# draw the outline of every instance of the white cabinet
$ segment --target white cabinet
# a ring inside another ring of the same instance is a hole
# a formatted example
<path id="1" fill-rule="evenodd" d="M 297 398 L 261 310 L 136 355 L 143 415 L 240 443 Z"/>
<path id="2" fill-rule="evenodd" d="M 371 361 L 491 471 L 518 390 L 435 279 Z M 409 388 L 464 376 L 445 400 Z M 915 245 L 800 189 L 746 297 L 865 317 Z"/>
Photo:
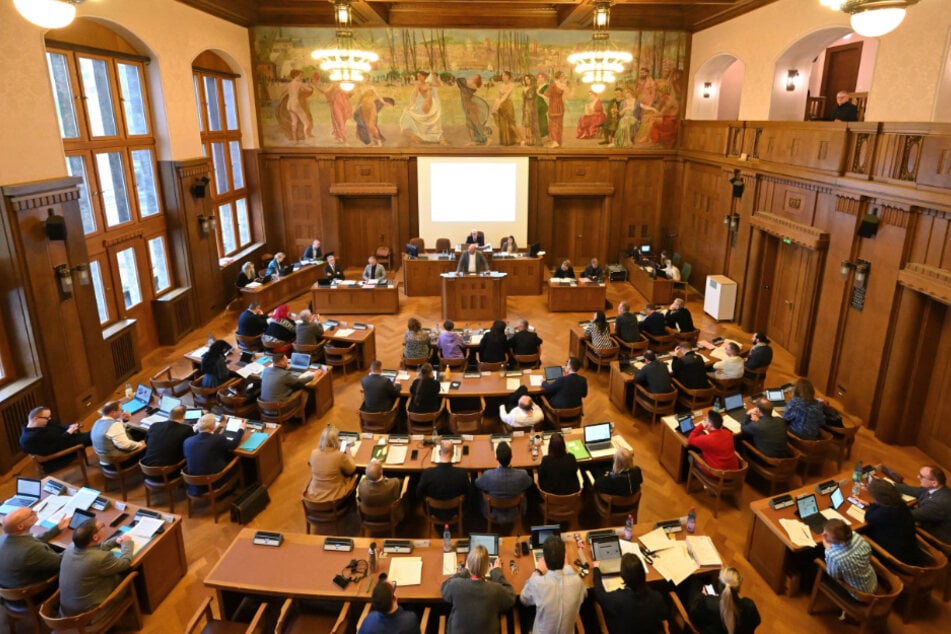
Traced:
<path id="1" fill-rule="evenodd" d="M 720 275 L 707 275 L 704 298 L 704 312 L 718 321 L 729 321 L 734 319 L 734 315 L 737 291 L 737 283 L 730 278 Z"/>

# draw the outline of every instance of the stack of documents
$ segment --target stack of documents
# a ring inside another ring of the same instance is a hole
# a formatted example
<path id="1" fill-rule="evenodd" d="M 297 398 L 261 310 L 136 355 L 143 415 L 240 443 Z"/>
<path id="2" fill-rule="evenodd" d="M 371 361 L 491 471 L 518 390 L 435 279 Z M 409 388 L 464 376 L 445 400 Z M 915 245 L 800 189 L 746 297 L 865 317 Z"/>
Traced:
<path id="1" fill-rule="evenodd" d="M 790 540 L 795 545 L 799 547 L 808 548 L 814 547 L 816 543 L 812 536 L 810 528 L 806 524 L 795 519 L 783 518 L 779 520 L 780 524 L 786 532 Z"/>
<path id="2" fill-rule="evenodd" d="M 722 566 L 722 561 L 715 545 L 709 536 L 688 535 L 685 540 L 689 552 L 699 566 Z"/>
<path id="3" fill-rule="evenodd" d="M 405 463 L 408 449 L 407 445 L 391 445 L 386 455 L 385 464 L 394 465 L 400 465 Z"/>
<path id="4" fill-rule="evenodd" d="M 700 568 L 688 552 L 686 541 L 673 541 L 671 547 L 653 555 L 653 567 L 667 580 L 677 586 Z"/>
<path id="5" fill-rule="evenodd" d="M 388 574 L 388 580 L 396 585 L 401 586 L 421 585 L 422 557 L 392 557 L 390 561 L 390 566 Z"/>

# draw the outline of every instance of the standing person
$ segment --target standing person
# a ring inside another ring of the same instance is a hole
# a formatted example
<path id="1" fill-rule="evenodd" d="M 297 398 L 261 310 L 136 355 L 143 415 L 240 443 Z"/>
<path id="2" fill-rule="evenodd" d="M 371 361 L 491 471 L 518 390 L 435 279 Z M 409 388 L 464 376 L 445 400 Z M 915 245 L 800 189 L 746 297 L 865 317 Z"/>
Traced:
<path id="1" fill-rule="evenodd" d="M 542 459 L 538 469 L 539 487 L 545 492 L 557 495 L 569 495 L 580 491 L 580 483 L 578 479 L 578 466 L 575 456 L 567 451 L 564 438 L 560 432 L 554 432 L 550 438 L 548 452 Z"/>
<path id="2" fill-rule="evenodd" d="M 106 526 L 96 518 L 90 518 L 73 531 L 72 543 L 63 553 L 60 569 L 59 583 L 60 593 L 60 612 L 65 616 L 77 615 L 99 606 L 121 582 L 121 574 L 130 568 L 133 555 L 134 544 L 131 537 L 124 535 L 105 540 Z M 121 549 L 118 557 L 113 555 L 111 549 L 118 545 Z M 133 587 L 129 592 L 136 592 Z"/>
<path id="3" fill-rule="evenodd" d="M 128 420 L 129 415 L 123 411 L 119 401 L 110 401 L 104 405 L 100 412 L 101 416 L 94 424 L 90 434 L 92 444 L 97 454 L 101 457 L 107 457 L 111 459 L 120 459 L 127 456 L 132 456 L 121 464 L 123 468 L 135 464 L 138 459 L 136 452 L 145 447 L 145 443 L 141 441 L 135 441 L 129 438 L 123 421 Z"/>
<path id="4" fill-rule="evenodd" d="M 718 412 L 711 410 L 707 413 L 705 420 L 695 427 L 688 438 L 688 446 L 699 450 L 702 458 L 712 469 L 731 470 L 739 469 L 739 465 L 735 451 L 733 434 L 727 429 L 723 428 L 723 422 L 722 415 Z"/>
<path id="5" fill-rule="evenodd" d="M 564 98 L 569 97 L 566 74 L 559 70 L 554 73 L 552 82 L 546 92 L 548 107 L 548 124 L 550 140 L 550 147 L 557 148 L 563 144 L 564 116 L 566 111 Z"/>
<path id="6" fill-rule="evenodd" d="M 376 359 L 371 362 L 369 374 L 360 381 L 364 394 L 364 399 L 361 409 L 367 412 L 382 412 L 389 411 L 400 395 L 400 384 L 389 380 L 381 374 L 382 362 Z"/>
<path id="7" fill-rule="evenodd" d="M 302 71 L 298 69 L 292 69 L 289 75 L 289 81 L 284 90 L 278 106 L 277 120 L 281 122 L 288 139 L 295 142 L 313 137 L 312 132 L 313 120 L 307 104 L 307 98 L 313 94 L 313 88 L 304 81 Z"/>
<path id="8" fill-rule="evenodd" d="M 476 244 L 470 243 L 465 252 L 463 252 L 458 261 L 456 271 L 458 273 L 464 273 L 473 274 L 488 271 L 489 267 L 488 261 L 483 254 L 479 251 Z"/>
<path id="9" fill-rule="evenodd" d="M 466 559 L 466 568 L 442 582 L 441 591 L 443 600 L 451 604 L 451 609 L 447 623 L 447 634 L 500 634 L 499 621 L 499 614 L 508 611 L 515 603 L 515 594 L 510 584 L 504 577 L 501 566 L 502 558 L 498 557 L 494 565 L 489 569 L 489 556 L 484 546 L 478 545 L 471 549 Z"/>
<path id="10" fill-rule="evenodd" d="M 463 337 L 458 333 L 454 331 L 454 322 L 450 320 L 446 320 L 443 324 L 443 331 L 439 336 L 437 340 L 437 347 L 442 358 L 447 359 L 456 359 L 465 357 L 465 343 Z"/>
<path id="11" fill-rule="evenodd" d="M 323 83 L 320 79 L 319 74 L 315 73 L 313 79 L 315 89 L 323 94 L 328 103 L 333 137 L 338 144 L 345 144 L 347 140 L 346 133 L 346 122 L 353 116 L 353 109 L 350 103 L 350 93 L 343 90 L 337 82 Z"/>
<path id="12" fill-rule="evenodd" d="M 536 107 L 539 130 L 538 144 L 541 144 L 543 140 L 549 136 L 548 113 L 548 98 L 547 93 L 550 84 L 549 77 L 546 73 L 538 73 L 536 77 Z"/>
<path id="13" fill-rule="evenodd" d="M 429 75 L 423 71 L 416 71 L 414 87 L 400 120 L 400 128 L 409 133 L 415 143 L 445 143 L 441 121 L 441 106 L 435 84 L 439 81 L 434 73 Z M 428 77 L 432 77 L 432 83 L 428 82 Z"/>
<path id="14" fill-rule="evenodd" d="M 877 576 L 870 560 L 872 553 L 871 547 L 858 533 L 854 533 L 850 527 L 841 519 L 831 519 L 824 525 L 822 533 L 822 542 L 825 548 L 825 562 L 829 576 L 842 582 L 850 587 L 865 593 L 873 593 L 877 588 Z"/>
<path id="15" fill-rule="evenodd" d="M 642 339 L 639 328 L 636 316 L 630 312 L 629 302 L 621 301 L 618 305 L 618 314 L 615 323 L 615 333 L 618 338 L 628 343 L 638 342 Z"/>
<path id="16" fill-rule="evenodd" d="M 540 144 L 542 135 L 540 134 L 537 102 L 539 98 L 537 92 L 537 83 L 534 75 L 527 73 L 522 77 L 522 119 L 521 146 L 535 146 Z"/>
<path id="17" fill-rule="evenodd" d="M 407 359 L 416 359 L 429 358 L 431 355 L 429 334 L 422 330 L 421 324 L 417 318 L 412 317 L 407 320 L 407 330 L 404 335 L 404 346 L 403 357 Z"/>
<path id="18" fill-rule="evenodd" d="M 639 76 L 635 88 L 637 98 L 639 102 L 645 106 L 652 107 L 655 102 L 657 90 L 657 86 L 655 81 L 651 76 L 650 68 L 642 67 L 639 72 Z"/>
<path id="19" fill-rule="evenodd" d="M 576 373 L 581 367 L 580 361 L 574 357 L 570 357 L 564 368 L 564 374 L 551 381 L 542 382 L 542 388 L 547 396 L 552 407 L 558 409 L 569 409 L 581 406 L 583 398 L 587 396 L 588 391 L 586 379 Z"/>
<path id="20" fill-rule="evenodd" d="M 388 104 L 392 104 L 394 100 L 382 98 L 370 81 L 369 75 L 367 75 L 359 97 L 357 106 L 354 110 L 353 118 L 357 124 L 357 132 L 358 136 L 364 144 L 382 148 L 385 139 L 378 126 L 378 115 L 380 110 Z"/>
<path id="21" fill-rule="evenodd" d="M 599 561 L 593 562 L 594 585 L 593 590 L 595 600 L 600 604 L 608 627 L 608 634 L 659 634 L 664 631 L 663 623 L 666 619 L 668 611 L 662 596 L 647 585 L 644 567 L 636 555 L 626 552 L 621 558 L 620 575 L 625 587 L 609 592 L 605 589 Z"/>
<path id="22" fill-rule="evenodd" d="M 47 543 L 67 527 L 70 521 L 70 516 L 64 516 L 58 523 L 38 536 L 34 536 L 30 531 L 37 522 L 37 514 L 31 507 L 19 507 L 9 512 L 3 519 L 3 533 L 0 537 L 0 587 L 9 589 L 22 587 L 38 583 L 50 577 L 60 569 L 61 555 Z"/>
<path id="23" fill-rule="evenodd" d="M 38 406 L 29 412 L 26 425 L 22 428 L 19 440 L 21 448 L 25 453 L 41 456 L 47 456 L 78 445 L 89 447 L 92 443 L 89 433 L 80 431 L 80 424 L 76 423 L 66 426 L 51 420 L 51 409 L 44 406 Z M 43 468 L 51 472 L 68 465 L 75 457 L 71 455 L 46 462 Z"/>
<path id="24" fill-rule="evenodd" d="M 202 374 L 202 382 L 201 386 L 206 388 L 217 387 L 228 380 L 231 375 L 227 365 L 227 356 L 231 351 L 231 345 L 227 342 L 223 340 L 216 340 L 201 357 L 200 366 L 200 370 Z"/>
<path id="25" fill-rule="evenodd" d="M 614 136 L 614 147 L 627 147 L 632 146 L 635 138 L 640 126 L 641 116 L 641 106 L 634 94 L 628 87 L 622 90 L 622 99 L 618 106 L 618 121 Z"/>
<path id="26" fill-rule="evenodd" d="M 752 634 L 761 623 L 761 617 L 753 601 L 739 595 L 743 579 L 735 568 L 727 567 L 721 570 L 716 585 L 720 595 L 708 595 L 704 589 L 692 603 L 689 612 L 690 621 L 702 632 L 734 634 Z"/>
<path id="27" fill-rule="evenodd" d="M 614 97 L 608 103 L 606 111 L 606 119 L 602 127 L 602 140 L 597 144 L 602 145 L 613 145 L 619 122 L 621 105 L 623 101 L 623 91 L 617 86 L 614 91 Z"/>
<path id="28" fill-rule="evenodd" d="M 352 488 L 355 476 L 356 466 L 349 452 L 349 448 L 341 449 L 337 429 L 329 424 L 321 433 L 318 445 L 311 453 L 308 463 L 310 467 L 311 476 L 304 495 L 309 500 L 315 502 L 323 502 L 340 499 Z"/>
<path id="29" fill-rule="evenodd" d="M 428 413 L 437 411 L 441 408 L 440 383 L 433 377 L 434 371 L 433 367 L 429 362 L 419 365 L 418 376 L 410 386 L 410 400 L 408 406 L 409 412 L 420 413 Z"/>
<path id="30" fill-rule="evenodd" d="M 543 544 L 543 556 L 536 565 L 535 574 L 531 575 L 524 585 L 519 598 L 523 604 L 536 607 L 533 632 L 540 634 L 572 634 L 575 630 L 575 622 L 587 593 L 583 582 L 572 568 L 565 569 L 565 545 L 560 536 L 549 536 Z"/>
<path id="31" fill-rule="evenodd" d="M 919 469 L 918 482 L 920 486 L 916 487 L 901 483 L 895 485 L 901 493 L 914 496 L 918 499 L 917 507 L 912 511 L 912 516 L 919 525 L 944 543 L 951 544 L 951 492 L 946 485 L 946 477 L 944 471 L 936 465 L 925 465 Z"/>
<path id="32" fill-rule="evenodd" d="M 374 588 L 370 602 L 371 610 L 360 627 L 358 634 L 420 634 L 420 622 L 416 614 L 399 606 L 397 601 L 395 584 L 381 578 Z"/>
<path id="33" fill-rule="evenodd" d="M 459 90 L 462 108 L 465 118 L 467 130 L 470 140 L 466 145 L 490 145 L 491 141 L 489 137 L 490 131 L 485 125 L 489 112 L 488 104 L 480 97 L 476 96 L 476 92 L 482 85 L 482 78 L 480 74 L 476 74 L 469 78 L 459 77 L 455 79 L 456 85 Z"/>
<path id="34" fill-rule="evenodd" d="M 783 418 L 787 421 L 790 431 L 797 436 L 806 440 L 818 440 L 819 432 L 825 421 L 825 416 L 822 405 L 816 398 L 813 385 L 806 379 L 799 379 L 793 389 L 793 396 L 787 404 L 783 412 Z"/>
<path id="35" fill-rule="evenodd" d="M 323 331 L 323 327 L 320 322 L 319 315 L 315 317 L 310 310 L 304 309 L 299 314 L 299 320 L 296 324 L 295 329 L 295 343 L 301 345 L 315 345 L 322 340 Z"/>
<path id="36" fill-rule="evenodd" d="M 499 136 L 499 143 L 504 146 L 515 145 L 521 141 L 515 118 L 515 109 L 511 99 L 512 93 L 516 86 L 512 81 L 512 75 L 510 71 L 502 71 L 501 75 L 502 81 L 498 86 L 499 92 L 497 97 L 492 106 L 492 112 L 495 118 Z"/>

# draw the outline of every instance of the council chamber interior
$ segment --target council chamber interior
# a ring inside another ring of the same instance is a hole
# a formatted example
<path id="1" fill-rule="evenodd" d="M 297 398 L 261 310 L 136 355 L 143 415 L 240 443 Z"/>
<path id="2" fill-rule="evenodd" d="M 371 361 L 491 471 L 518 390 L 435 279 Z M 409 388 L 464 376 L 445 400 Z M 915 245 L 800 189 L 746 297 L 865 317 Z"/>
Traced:
<path id="1" fill-rule="evenodd" d="M 448 238 L 451 252 L 475 227 L 494 245 L 511 234 L 523 251 L 541 249 L 539 268 L 527 270 L 492 256 L 493 268 L 509 267 L 501 317 L 509 324 L 526 317 L 543 339 L 541 366 L 557 366 L 585 347 L 576 330 L 604 298 L 610 304 L 670 303 L 629 256 L 645 245 L 691 264 L 684 295 L 703 341 L 723 337 L 748 346 L 753 332 L 767 333 L 777 354 L 763 385 L 780 386 L 805 376 L 858 430 L 848 458 L 831 456 L 785 491 L 840 478 L 856 462 L 887 465 L 910 480 L 922 463 L 951 467 L 951 435 L 948 431 L 951 271 L 947 260 L 951 206 L 951 17 L 940 0 L 920 0 L 895 30 L 876 38 L 856 34 L 848 15 L 813 0 L 612 3 L 609 44 L 634 55 L 613 83 L 595 94 L 567 58 L 590 45 L 595 2 L 443 3 L 353 2 L 352 43 L 380 56 L 350 93 L 328 78 L 310 52 L 340 44 L 333 2 L 178 0 L 82 2 L 73 23 L 57 30 L 33 26 L 6 0 L 0 3 L 4 116 L 0 120 L 1 235 L 0 462 L 5 494 L 12 494 L 17 476 L 34 477 L 35 467 L 18 443 L 29 410 L 47 404 L 58 421 L 93 423 L 101 406 L 168 367 L 175 378 L 193 370 L 189 354 L 213 338 L 233 342 L 236 318 L 252 297 L 234 286 L 244 262 L 262 269 L 277 251 L 295 262 L 316 237 L 355 280 L 371 254 L 386 255 L 395 293 L 369 314 L 334 308 L 321 318 L 369 325 L 350 369 L 329 368 L 303 420 L 268 435 L 267 456 L 249 455 L 249 475 L 266 480 L 271 502 L 246 527 L 198 508 L 191 516 L 179 491 L 174 513 L 161 501 L 148 505 L 141 477 L 121 492 L 103 477 L 91 450 L 87 478 L 93 489 L 180 519 L 162 542 L 163 555 L 178 562 L 176 577 L 140 583 L 145 631 L 182 631 L 205 596 L 234 599 L 204 582 L 231 548 L 270 574 L 307 550 L 309 574 L 329 583 L 336 560 L 307 539 L 300 499 L 309 475 L 307 459 L 325 425 L 360 432 L 361 379 L 373 357 L 397 369 L 408 317 L 430 326 L 443 322 L 436 241 Z M 716 503 L 702 491 L 687 491 L 668 429 L 635 407 L 617 362 L 607 372 L 588 364 L 584 425 L 608 420 L 631 447 L 645 477 L 637 527 L 697 512 L 699 531 L 712 537 L 724 562 L 744 574 L 743 593 L 758 604 L 765 632 L 842 628 L 831 613 L 808 614 L 811 557 L 753 547 L 772 492 L 752 477 L 733 498 Z M 624 272 L 606 282 L 591 311 L 575 302 L 553 308 L 549 273 L 567 258 L 579 269 L 593 257 Z M 942 586 L 908 619 L 902 597 L 886 621 L 891 631 L 929 631 L 949 617 Z M 720 321 L 703 312 L 708 276 L 726 276 L 737 288 L 733 318 Z M 439 543 L 415 499 L 395 537 Z M 273 296 L 298 312 L 319 296 L 312 279 L 290 290 L 295 272 Z M 282 533 L 286 541 L 270 555 L 241 541 L 246 528 Z M 357 590 L 327 596 L 358 615 L 369 599 L 365 580 Z M 582 513 L 570 531 L 605 527 L 586 488 Z M 858 107 L 858 121 L 828 121 L 840 90 Z M 432 606 L 434 632 L 440 605 L 426 592 L 401 587 L 401 603 Z M 407 245 L 419 238 L 434 267 L 406 258 Z M 537 500 L 531 498 L 522 536 L 540 520 Z M 493 461 L 486 442 L 476 438 L 471 460 Z M 465 529 L 484 530 L 479 510 L 469 510 Z M 492 321 L 480 317 L 455 321 L 479 329 Z M 361 534 L 354 512 L 342 536 Z M 386 466 L 386 475 L 416 476 L 416 471 Z M 587 631 L 598 631 L 589 606 L 583 610 Z M 82 481 L 75 468 L 62 474 L 71 487 Z M 271 627 L 282 602 L 271 596 Z"/>

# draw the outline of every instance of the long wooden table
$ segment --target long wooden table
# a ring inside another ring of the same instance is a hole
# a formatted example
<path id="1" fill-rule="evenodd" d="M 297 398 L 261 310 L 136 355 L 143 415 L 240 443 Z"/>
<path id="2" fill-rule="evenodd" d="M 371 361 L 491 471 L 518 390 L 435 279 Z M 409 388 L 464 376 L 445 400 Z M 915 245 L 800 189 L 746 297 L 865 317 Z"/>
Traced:
<path id="1" fill-rule="evenodd" d="M 359 352 L 359 364 L 362 369 L 367 369 L 376 358 L 375 327 L 369 323 L 365 329 L 356 329 L 351 325 L 341 325 L 331 329 L 324 329 L 323 338 L 346 345 L 355 343 Z"/>
<path id="2" fill-rule="evenodd" d="M 313 310 L 318 313 L 347 314 L 395 314 L 399 312 L 399 305 L 398 280 L 385 286 L 339 285 L 334 287 L 315 285 L 311 287 Z"/>
<path id="3" fill-rule="evenodd" d="M 239 290 L 246 301 L 237 304 L 238 309 L 242 310 L 252 301 L 257 301 L 262 308 L 267 311 L 294 298 L 303 293 L 307 292 L 316 281 L 323 277 L 323 266 L 317 264 L 303 265 L 298 270 L 280 278 L 253 288 L 244 287 Z"/>
<path id="4" fill-rule="evenodd" d="M 532 376 L 540 378 L 544 375 L 540 369 L 530 371 L 522 371 L 516 376 L 506 376 L 506 371 L 497 371 L 481 373 L 479 377 L 465 377 L 463 371 L 452 371 L 450 377 L 450 381 L 459 381 L 459 387 L 446 391 L 442 395 L 449 398 L 458 397 L 504 397 L 509 395 L 517 389 L 519 385 L 525 385 L 530 394 L 539 394 L 543 392 L 541 385 L 531 385 Z M 410 393 L 410 387 L 415 376 L 411 372 L 408 379 L 400 379 L 401 396 L 408 397 Z M 439 377 L 442 381 L 442 371 Z"/>
<path id="5" fill-rule="evenodd" d="M 403 289 L 406 296 L 437 296 L 441 294 L 440 274 L 456 271 L 457 254 L 447 257 L 432 253 L 425 253 L 416 258 L 411 259 L 404 255 L 402 262 Z M 525 254 L 519 254 L 514 257 L 493 257 L 492 253 L 483 253 L 489 261 L 492 270 L 507 274 L 508 280 L 507 295 L 537 295 L 541 293 L 545 266 L 541 257 L 532 257 Z"/>
<path id="6" fill-rule="evenodd" d="M 560 284 L 555 277 L 548 281 L 548 310 L 552 312 L 592 312 L 600 310 L 604 310 L 606 297 L 606 284 L 600 283 Z"/>
<path id="7" fill-rule="evenodd" d="M 678 431 L 677 420 L 675 416 L 664 416 L 661 420 L 661 438 L 658 453 L 658 459 L 663 468 L 678 482 L 686 481 L 688 466 L 687 458 L 688 448 L 688 438 Z M 740 421 L 736 421 L 724 416 L 724 426 L 734 432 L 734 441 L 740 433 Z M 694 423 L 698 424 L 710 408 L 705 408 L 700 412 L 700 416 L 694 416 Z"/>
<path id="8" fill-rule="evenodd" d="M 673 298 L 673 291 L 674 281 L 667 279 L 660 279 L 652 277 L 649 272 L 640 266 L 631 258 L 625 258 L 621 261 L 628 274 L 628 280 L 637 291 L 646 298 L 647 302 L 657 304 L 669 304 Z"/>
<path id="9" fill-rule="evenodd" d="M 505 319 L 507 314 L 507 275 L 494 273 L 472 275 L 464 274 L 445 274 L 440 277 L 442 286 L 442 319 L 456 321 Z"/>

